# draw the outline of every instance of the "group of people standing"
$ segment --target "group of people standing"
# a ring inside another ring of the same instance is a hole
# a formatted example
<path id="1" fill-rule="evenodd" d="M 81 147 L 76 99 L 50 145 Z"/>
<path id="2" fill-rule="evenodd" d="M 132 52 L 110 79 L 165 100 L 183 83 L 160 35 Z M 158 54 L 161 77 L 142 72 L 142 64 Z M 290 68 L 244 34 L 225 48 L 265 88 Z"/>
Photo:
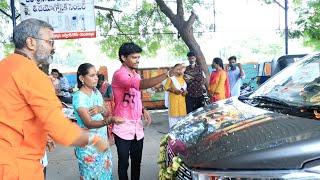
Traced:
<path id="1" fill-rule="evenodd" d="M 95 67 L 91 64 L 85 63 L 80 65 L 77 72 L 78 91 L 74 92 L 72 102 L 78 125 L 76 125 L 64 116 L 61 103 L 57 96 L 51 80 L 39 67 L 45 64 L 50 64 L 55 51 L 53 27 L 48 23 L 38 19 L 31 18 L 23 21 L 13 28 L 13 42 L 15 46 L 14 52 L 0 62 L 0 93 L 2 97 L 0 101 L 1 106 L 0 115 L 0 169 L 0 179 L 16 179 L 27 180 L 32 179 L 39 180 L 44 179 L 43 166 L 40 162 L 45 153 L 47 143 L 53 143 L 46 138 L 51 137 L 55 142 L 67 146 L 74 146 L 80 169 L 80 179 L 88 180 L 97 179 L 113 179 L 110 148 L 106 127 L 111 124 L 115 124 L 112 130 L 118 155 L 118 171 L 119 179 L 128 180 L 127 172 L 129 164 L 129 157 L 131 161 L 131 179 L 136 180 L 140 179 L 140 172 L 144 135 L 143 128 L 151 123 L 151 117 L 148 111 L 142 106 L 141 95 L 141 89 L 150 88 L 160 83 L 167 78 L 177 74 L 177 68 L 171 68 L 168 72 L 149 79 L 143 79 L 136 73 L 139 63 L 142 50 L 139 46 L 133 43 L 123 43 L 119 50 L 119 59 L 123 65 L 115 73 L 111 84 L 114 97 L 114 108 L 112 114 L 105 108 L 103 96 L 96 87 L 99 80 Z M 142 122 L 144 117 L 146 124 Z"/>
<path id="2" fill-rule="evenodd" d="M 127 172 L 129 165 L 129 157 L 131 161 L 131 180 L 138 180 L 140 177 L 140 173 L 144 136 L 144 127 L 149 126 L 151 122 L 151 117 L 148 111 L 142 106 L 141 93 L 141 89 L 146 89 L 154 86 L 169 76 L 173 76 L 180 73 L 180 69 L 178 66 L 171 69 L 167 73 L 148 79 L 141 79 L 140 75 L 135 71 L 138 67 L 142 50 L 139 46 L 133 43 L 123 43 L 119 50 L 119 59 L 122 64 L 121 68 L 114 73 L 111 85 L 106 81 L 104 75 L 98 74 L 95 68 L 92 64 L 86 63 L 80 65 L 77 71 L 77 84 L 79 90 L 74 93 L 72 102 L 78 125 L 83 129 L 88 131 L 90 134 L 97 135 L 106 142 L 114 142 L 117 148 L 118 160 L 118 175 L 120 180 L 128 180 Z M 81 147 L 76 145 L 75 150 L 76 159 L 78 159 L 80 176 L 81 179 L 113 179 L 111 153 L 109 148 L 106 152 L 100 152 L 91 146 Z M 146 122 L 144 126 L 142 120 L 142 116 Z"/>
<path id="3" fill-rule="evenodd" d="M 173 127 L 178 121 L 184 117 L 189 113 L 199 108 L 204 106 L 204 96 L 203 96 L 205 85 L 205 77 L 204 73 L 202 69 L 196 62 L 197 58 L 195 53 L 192 51 L 187 54 L 189 65 L 188 67 L 183 64 L 177 64 L 173 67 L 178 67 L 178 73 L 176 76 L 168 78 L 164 84 L 164 88 L 169 94 L 167 101 L 168 101 L 169 117 L 169 128 Z"/>
<path id="4" fill-rule="evenodd" d="M 111 124 L 118 156 L 118 174 L 120 180 L 129 180 L 127 172 L 129 165 L 129 157 L 131 161 L 131 180 L 139 180 L 143 147 L 144 143 L 144 127 L 149 126 L 152 120 L 148 110 L 142 107 L 141 90 L 153 87 L 168 78 L 165 87 L 172 93 L 170 100 L 178 99 L 184 106 L 171 105 L 170 112 L 171 118 L 184 116 L 188 113 L 203 106 L 203 87 L 205 83 L 202 68 L 196 64 L 196 56 L 194 52 L 189 52 L 188 57 L 190 65 L 185 67 L 180 63 L 166 73 L 147 79 L 142 79 L 136 71 L 138 67 L 142 50 L 139 46 L 131 42 L 123 43 L 119 49 L 119 59 L 122 65 L 114 74 L 111 83 L 113 97 L 107 96 L 110 84 L 106 84 L 103 78 L 97 75 L 95 67 L 89 63 L 81 64 L 77 71 L 77 85 L 79 90 L 73 93 L 72 103 L 77 121 L 77 126 L 62 114 L 62 105 L 57 96 L 51 80 L 46 74 L 39 69 L 41 65 L 50 64 L 52 56 L 55 52 L 53 26 L 41 20 L 31 18 L 23 21 L 13 29 L 13 40 L 15 47 L 14 52 L 0 62 L 0 93 L 2 97 L 0 101 L 1 106 L 0 115 L 0 173 L 0 179 L 32 179 L 39 180 L 44 179 L 43 167 L 40 163 L 40 159 L 44 156 L 46 145 L 50 145 L 49 138 L 62 145 L 75 147 L 75 155 L 79 162 L 80 178 L 85 180 L 100 179 L 113 179 L 110 147 L 107 127 Z M 114 101 L 112 112 L 106 108 L 105 100 L 112 97 Z M 220 92 L 211 88 L 210 92 L 219 97 Z M 215 61 L 215 66 L 218 72 L 221 63 Z M 222 72 L 214 79 L 222 79 Z M 177 111 L 181 107 L 186 110 Z M 141 121 L 145 119 L 145 124 Z"/>
<path id="5" fill-rule="evenodd" d="M 165 91 L 169 94 L 166 98 L 167 103 L 165 103 L 169 110 L 169 128 L 173 127 L 177 122 L 191 112 L 199 108 L 204 106 L 204 93 L 208 92 L 211 102 L 214 102 L 234 96 L 239 96 L 240 94 L 241 79 L 245 78 L 241 63 L 236 62 L 236 57 L 232 56 L 228 59 L 229 63 L 224 70 L 224 65 L 221 58 L 214 58 L 211 66 L 213 70 L 210 77 L 209 83 L 207 84 L 205 75 L 201 67 L 196 62 L 197 58 L 195 52 L 191 51 L 187 55 L 189 63 L 189 67 L 182 64 L 177 64 L 173 67 L 178 67 L 178 74 L 165 80 L 164 87 Z"/>
<path id="6" fill-rule="evenodd" d="M 218 57 L 214 58 L 211 66 L 213 70 L 210 77 L 209 85 L 208 89 L 211 102 L 215 102 L 224 99 L 228 98 L 232 96 L 240 96 L 240 92 L 241 80 L 246 77 L 245 76 L 241 63 L 237 63 L 237 59 L 234 55 L 228 58 L 229 64 L 227 64 L 225 68 L 222 59 Z"/>

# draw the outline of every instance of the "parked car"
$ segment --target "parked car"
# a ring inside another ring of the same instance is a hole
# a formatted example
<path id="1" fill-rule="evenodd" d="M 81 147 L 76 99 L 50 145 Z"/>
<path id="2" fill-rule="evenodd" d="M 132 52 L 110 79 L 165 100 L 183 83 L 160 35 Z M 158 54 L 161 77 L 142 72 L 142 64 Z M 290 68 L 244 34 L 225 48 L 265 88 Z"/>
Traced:
<path id="1" fill-rule="evenodd" d="M 318 121 L 320 117 L 320 52 L 307 56 L 286 68 L 271 78 L 248 97 L 234 97 L 210 104 L 189 114 L 175 126 L 171 129 L 166 137 L 166 162 L 169 167 L 172 163 L 172 159 L 177 156 L 182 160 L 174 178 L 186 180 L 190 179 L 197 180 L 228 179 L 320 179 L 320 121 Z"/>
<path id="2" fill-rule="evenodd" d="M 292 54 L 290 55 L 285 55 L 278 57 L 273 58 L 271 62 L 271 76 L 275 76 L 274 75 L 293 63 L 306 56 L 308 54 Z"/>

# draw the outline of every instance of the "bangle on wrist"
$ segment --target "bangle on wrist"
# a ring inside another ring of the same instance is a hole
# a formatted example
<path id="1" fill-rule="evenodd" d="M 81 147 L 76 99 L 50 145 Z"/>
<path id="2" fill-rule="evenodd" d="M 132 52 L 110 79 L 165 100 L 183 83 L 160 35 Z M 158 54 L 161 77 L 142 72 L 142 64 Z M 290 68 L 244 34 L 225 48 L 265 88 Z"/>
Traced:
<path id="1" fill-rule="evenodd" d="M 167 77 L 170 78 L 171 77 L 170 74 L 170 70 L 168 70 L 167 73 Z"/>
<path id="2" fill-rule="evenodd" d="M 104 124 L 106 126 L 110 125 L 112 123 L 108 121 L 105 121 Z"/>
<path id="3" fill-rule="evenodd" d="M 109 121 L 104 121 L 104 125 L 107 126 L 113 123 L 111 121 L 112 116 L 109 116 Z"/>
<path id="4" fill-rule="evenodd" d="M 106 108 L 102 106 L 103 110 L 100 114 L 104 114 L 106 110 Z"/>

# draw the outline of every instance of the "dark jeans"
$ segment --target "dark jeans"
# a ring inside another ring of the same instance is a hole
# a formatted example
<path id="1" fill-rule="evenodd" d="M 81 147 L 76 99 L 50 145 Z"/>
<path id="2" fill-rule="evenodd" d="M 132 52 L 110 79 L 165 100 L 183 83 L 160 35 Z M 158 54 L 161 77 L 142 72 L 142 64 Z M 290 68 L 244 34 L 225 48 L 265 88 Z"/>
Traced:
<path id="1" fill-rule="evenodd" d="M 44 179 L 46 179 L 46 168 L 45 166 L 43 170 L 44 174 Z"/>
<path id="2" fill-rule="evenodd" d="M 203 96 L 197 97 L 190 97 L 188 94 L 186 97 L 186 101 L 187 113 L 189 113 L 199 108 L 204 106 L 204 98 Z"/>
<path id="3" fill-rule="evenodd" d="M 127 170 L 129 165 L 129 157 L 130 155 L 131 163 L 131 180 L 139 180 L 140 176 L 141 161 L 142 157 L 143 143 L 144 138 L 140 140 L 135 139 L 133 140 L 125 140 L 121 138 L 114 134 L 115 143 L 117 148 L 118 158 L 118 170 L 119 180 L 128 180 Z"/>

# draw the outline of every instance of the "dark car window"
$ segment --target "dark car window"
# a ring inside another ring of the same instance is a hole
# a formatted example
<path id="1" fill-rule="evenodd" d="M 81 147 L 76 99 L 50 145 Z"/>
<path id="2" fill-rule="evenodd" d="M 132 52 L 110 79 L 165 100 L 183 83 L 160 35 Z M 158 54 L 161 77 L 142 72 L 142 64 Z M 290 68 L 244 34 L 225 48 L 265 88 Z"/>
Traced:
<path id="1" fill-rule="evenodd" d="M 275 76 L 269 80 L 254 92 L 250 97 L 252 98 L 256 96 L 266 96 L 271 98 L 280 100 L 288 104 L 296 106 L 309 106 L 320 105 L 320 54 L 318 53 L 306 57 L 294 64 L 285 69 Z"/>
<path id="2" fill-rule="evenodd" d="M 271 63 L 272 63 L 271 70 L 271 75 L 274 76 L 274 75 L 282 70 L 288 66 L 299 60 L 303 57 L 307 55 L 305 54 L 297 54 L 293 55 L 286 55 L 279 57 L 273 59 Z"/>

